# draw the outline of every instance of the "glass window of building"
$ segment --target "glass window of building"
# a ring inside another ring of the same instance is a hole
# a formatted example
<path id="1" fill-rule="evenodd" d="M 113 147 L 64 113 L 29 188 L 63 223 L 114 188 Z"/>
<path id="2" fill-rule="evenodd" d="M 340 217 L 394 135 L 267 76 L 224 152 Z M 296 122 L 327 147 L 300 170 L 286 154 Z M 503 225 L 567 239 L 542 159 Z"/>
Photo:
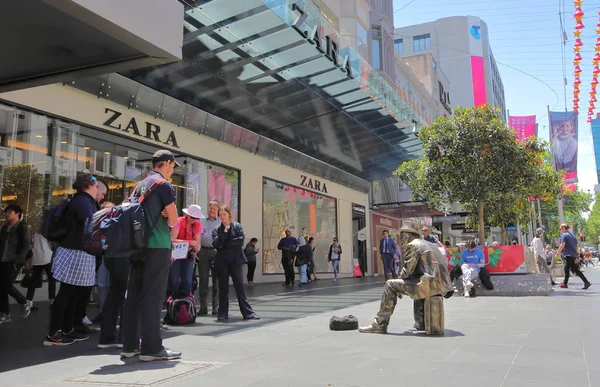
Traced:
<path id="1" fill-rule="evenodd" d="M 317 272 L 327 272 L 331 271 L 327 256 L 333 239 L 337 234 L 337 199 L 265 178 L 263 182 L 263 274 L 284 273 L 281 265 L 281 253 L 277 248 L 280 239 L 285 236 L 285 229 L 291 229 L 293 237 L 314 237 L 316 241 L 316 248 L 314 252 L 314 259 Z"/>
<path id="2" fill-rule="evenodd" d="M 357 20 L 357 50 L 359 54 L 362 58 L 367 59 L 369 54 L 368 49 L 368 41 L 369 43 L 368 33 L 367 29 Z"/>
<path id="3" fill-rule="evenodd" d="M 372 26 L 372 36 L 371 40 L 372 52 L 372 67 L 381 71 L 382 67 L 382 58 L 381 35 L 381 26 Z"/>
<path id="4" fill-rule="evenodd" d="M 415 52 L 426 51 L 430 49 L 431 41 L 430 34 L 425 34 L 423 35 L 414 36 L 413 39 L 413 51 Z"/>
<path id="5" fill-rule="evenodd" d="M 404 52 L 403 39 L 395 39 L 394 42 L 395 50 L 396 54 L 402 55 Z"/>
<path id="6" fill-rule="evenodd" d="M 0 104 L 0 204 L 2 208 L 10 204 L 17 204 L 24 209 L 24 221 L 29 224 L 34 232 L 39 232 L 45 213 L 74 192 L 72 185 L 79 172 L 91 173 L 107 186 L 107 193 L 104 200 L 118 204 L 128 197 L 133 187 L 152 169 L 151 156 L 159 147 L 84 126 Z M 186 206 L 197 204 L 205 210 L 210 200 L 217 200 L 232 207 L 234 218 L 239 219 L 239 171 L 184 156 L 177 156 L 177 160 L 183 167 L 176 168 L 171 182 L 175 188 L 176 206 L 180 212 Z"/>

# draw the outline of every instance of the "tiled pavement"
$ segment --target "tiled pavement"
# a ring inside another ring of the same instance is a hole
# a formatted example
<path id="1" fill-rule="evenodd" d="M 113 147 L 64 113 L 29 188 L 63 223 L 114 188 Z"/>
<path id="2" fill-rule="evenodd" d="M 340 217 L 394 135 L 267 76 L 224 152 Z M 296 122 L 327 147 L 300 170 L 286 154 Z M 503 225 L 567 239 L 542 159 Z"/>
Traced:
<path id="1" fill-rule="evenodd" d="M 342 280 L 336 287 L 323 280 L 308 290 L 282 291 L 278 284 L 250 289 L 251 302 L 263 320 L 244 322 L 240 317 L 227 324 L 217 324 L 212 317 L 200 317 L 196 326 L 172 328 L 165 332 L 165 345 L 185 352 L 182 361 L 143 364 L 137 361 L 121 363 L 115 351 L 96 350 L 94 339 L 65 348 L 41 348 L 40 314 L 9 326 L 0 326 L 0 380 L 2 386 L 50 386 L 60 384 L 76 386 L 251 386 L 255 387 L 314 386 L 344 387 L 392 384 L 415 386 L 453 386 L 459 384 L 477 386 L 600 386 L 600 368 L 595 365 L 600 353 L 600 269 L 589 267 L 585 273 L 595 285 L 583 292 L 579 278 L 571 279 L 571 289 L 556 289 L 550 297 L 480 297 L 473 299 L 454 297 L 446 301 L 446 336 L 429 338 L 412 330 L 412 303 L 406 299 L 400 300 L 387 335 L 360 334 L 356 332 L 332 332 L 328 330 L 328 319 L 333 315 L 354 314 L 364 326 L 369 323 L 377 310 L 382 284 L 378 279 Z"/>

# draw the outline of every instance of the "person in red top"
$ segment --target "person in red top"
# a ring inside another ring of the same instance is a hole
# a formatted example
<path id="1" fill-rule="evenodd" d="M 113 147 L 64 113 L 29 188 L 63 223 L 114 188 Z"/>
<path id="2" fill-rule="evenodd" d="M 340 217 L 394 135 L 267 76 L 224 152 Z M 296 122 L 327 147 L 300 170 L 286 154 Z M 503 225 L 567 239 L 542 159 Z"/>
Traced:
<path id="1" fill-rule="evenodd" d="M 172 228 L 171 233 L 172 240 L 180 240 L 189 241 L 189 250 L 187 259 L 180 259 L 176 260 L 172 258 L 172 261 L 169 273 L 169 292 L 175 299 L 179 296 L 188 296 L 192 291 L 193 271 L 196 255 L 201 247 L 200 240 L 202 233 L 202 226 L 199 219 L 203 217 L 200 205 L 192 205 L 182 211 L 185 215 L 179 218 L 176 226 Z"/>

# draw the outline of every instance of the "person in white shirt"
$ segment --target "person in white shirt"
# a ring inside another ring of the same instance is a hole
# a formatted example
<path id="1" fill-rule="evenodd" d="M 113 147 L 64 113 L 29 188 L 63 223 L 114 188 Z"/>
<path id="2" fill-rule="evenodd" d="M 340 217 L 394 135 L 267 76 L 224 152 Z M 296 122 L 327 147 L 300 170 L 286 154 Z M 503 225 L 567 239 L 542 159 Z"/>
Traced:
<path id="1" fill-rule="evenodd" d="M 541 227 L 536 230 L 536 236 L 532 241 L 531 245 L 533 249 L 535 258 L 537 262 L 540 273 L 546 273 L 550 274 L 553 286 L 555 283 L 552 277 L 552 275 L 546 261 L 546 255 L 547 255 L 543 239 L 544 231 Z"/>

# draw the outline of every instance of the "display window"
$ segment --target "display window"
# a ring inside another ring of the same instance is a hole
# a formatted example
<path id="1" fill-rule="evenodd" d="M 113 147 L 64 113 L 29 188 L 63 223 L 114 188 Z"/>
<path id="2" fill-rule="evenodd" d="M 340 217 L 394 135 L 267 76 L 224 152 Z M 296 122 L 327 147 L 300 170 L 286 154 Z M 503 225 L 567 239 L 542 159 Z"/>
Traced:
<path id="1" fill-rule="evenodd" d="M 337 237 L 337 199 L 314 192 L 266 178 L 263 178 L 263 274 L 275 274 L 284 273 L 281 264 L 281 253 L 277 248 L 280 239 L 285 237 L 285 230 L 288 229 L 292 232 L 292 236 L 305 238 L 312 237 L 316 240 L 314 255 L 315 267 L 317 272 L 332 272 L 331 266 L 328 262 L 329 247 L 332 243 L 333 238 Z M 345 255 L 351 257 L 350 251 Z"/>

